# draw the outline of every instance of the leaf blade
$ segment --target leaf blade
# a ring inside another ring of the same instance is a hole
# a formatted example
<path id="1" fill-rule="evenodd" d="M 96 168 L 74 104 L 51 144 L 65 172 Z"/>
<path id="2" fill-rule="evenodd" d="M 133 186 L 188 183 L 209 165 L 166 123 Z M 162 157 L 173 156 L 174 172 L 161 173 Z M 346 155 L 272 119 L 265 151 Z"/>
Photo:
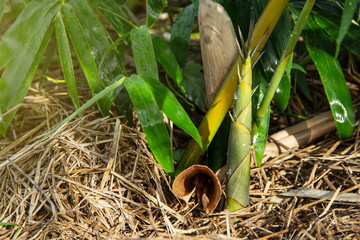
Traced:
<path id="1" fill-rule="evenodd" d="M 186 7 L 183 10 L 178 16 L 173 25 L 171 31 L 170 46 L 177 60 L 180 67 L 183 68 L 185 64 L 188 53 L 190 38 L 193 27 L 193 23 L 197 12 L 193 4 L 191 4 Z"/>
<path id="2" fill-rule="evenodd" d="M 157 61 L 159 62 L 167 73 L 172 78 L 183 93 L 186 93 L 186 90 L 185 85 L 183 80 L 183 76 L 181 72 L 180 66 L 179 66 L 173 53 L 168 45 L 164 39 L 158 36 L 152 35 L 152 40 L 155 53 Z"/>
<path id="3" fill-rule="evenodd" d="M 42 24 L 37 27 L 34 31 L 32 37 L 28 39 L 22 50 L 8 63 L 0 79 L 0 110 L 2 114 L 6 112 L 22 102 L 34 76 L 38 65 L 49 41 L 53 28 L 52 22 L 60 7 L 60 3 L 59 3 L 52 6 L 51 8 L 42 19 Z M 14 111 L 3 117 L 0 122 L 0 131 L 3 136 L 6 136 L 6 131 L 16 112 Z"/>
<path id="4" fill-rule="evenodd" d="M 159 107 L 174 124 L 181 128 L 196 140 L 201 147 L 202 145 L 201 138 L 196 128 L 182 106 L 171 91 L 158 81 L 151 78 L 144 78 L 144 81 L 155 98 Z"/>
<path id="5" fill-rule="evenodd" d="M 86 77 L 88 83 L 91 89 L 93 95 L 97 94 L 103 89 L 101 81 L 99 77 L 97 68 L 94 57 L 91 50 L 79 21 L 76 16 L 74 11 L 71 5 L 65 3 L 62 8 L 64 16 L 64 22 L 74 48 L 78 59 Z M 106 116 L 110 107 L 106 105 L 102 98 L 98 103 L 99 109 L 104 116 Z"/>
<path id="6" fill-rule="evenodd" d="M 343 13 L 341 19 L 341 23 L 338 36 L 336 40 L 336 49 L 335 56 L 337 59 L 338 53 L 339 53 L 341 44 L 345 36 L 349 29 L 354 15 L 357 9 L 357 8 L 359 1 L 360 0 L 345 0 L 345 3 Z"/>
<path id="7" fill-rule="evenodd" d="M 154 24 L 161 13 L 163 9 L 164 5 L 162 0 L 147 0 L 146 3 L 146 25 L 150 30 Z"/>
<path id="8" fill-rule="evenodd" d="M 23 50 L 24 46 L 29 39 L 33 36 L 35 32 L 42 20 L 52 8 L 56 6 L 57 1 L 51 0 L 53 1 L 48 1 L 44 4 L 39 1 L 33 1 L 29 2 L 25 8 L 17 18 L 16 20 L 1 38 L 0 45 L 0 70 L 13 59 L 19 52 Z"/>
<path id="9" fill-rule="evenodd" d="M 150 34 L 148 28 L 144 25 L 138 28 L 131 31 L 131 37 L 132 47 L 136 68 L 137 74 L 144 76 L 153 78 L 159 80 L 157 65 L 156 61 L 155 54 Z"/>
<path id="10" fill-rule="evenodd" d="M 70 47 L 68 41 L 64 23 L 62 19 L 62 17 L 60 13 L 58 13 L 56 17 L 55 24 L 56 34 L 56 38 L 58 46 L 58 51 L 62 68 L 67 86 L 73 103 L 77 110 L 80 106 L 80 102 L 79 101 L 78 94 L 76 86 L 76 82 L 73 69 L 73 65 L 71 56 Z"/>
<path id="11" fill-rule="evenodd" d="M 168 173 L 172 173 L 174 170 L 171 145 L 168 132 L 164 122 L 163 123 L 163 118 L 154 96 L 148 88 L 141 76 L 137 75 L 133 75 L 125 82 L 125 86 L 129 94 L 134 106 L 140 121 L 143 131 L 146 135 L 146 139 L 152 152 L 159 163 Z"/>
<path id="12" fill-rule="evenodd" d="M 310 16 L 306 24 L 306 29 L 304 32 L 304 36 L 305 44 L 317 68 L 325 90 L 332 112 L 338 132 L 339 138 L 345 138 L 350 137 L 353 131 L 354 121 L 354 113 L 350 94 L 339 61 L 333 57 L 335 55 L 330 51 L 333 49 L 324 32 L 318 30 L 318 25 Z"/>

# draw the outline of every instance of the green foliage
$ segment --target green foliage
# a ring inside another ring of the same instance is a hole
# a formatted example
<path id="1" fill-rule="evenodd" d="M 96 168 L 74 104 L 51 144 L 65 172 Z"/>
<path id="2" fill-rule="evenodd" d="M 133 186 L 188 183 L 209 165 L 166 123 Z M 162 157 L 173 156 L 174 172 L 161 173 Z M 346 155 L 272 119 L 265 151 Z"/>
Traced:
<path id="1" fill-rule="evenodd" d="M 65 79 L 68 89 L 74 105 L 77 108 L 81 107 L 80 106 L 78 95 L 76 87 L 76 83 L 73 68 L 70 49 L 64 23 L 60 13 L 58 13 L 56 17 L 55 25 L 56 33 L 56 38 L 58 45 L 58 50 L 61 64 Z"/>
<path id="2" fill-rule="evenodd" d="M 162 115 L 159 108 L 154 96 L 145 83 L 145 81 L 142 76 L 136 75 L 132 75 L 125 83 L 126 88 L 128 91 L 132 101 L 134 105 L 138 116 L 141 123 L 142 129 L 146 135 L 147 141 L 155 157 L 166 171 L 171 173 L 174 169 L 172 157 L 171 144 L 169 140 L 169 135 L 166 128 Z"/>
<path id="3" fill-rule="evenodd" d="M 147 27 L 143 25 L 139 28 L 131 30 L 131 40 L 133 53 L 136 66 L 136 70 L 139 75 L 141 75 L 159 80 L 157 65 L 153 46 L 151 37 Z"/>
<path id="4" fill-rule="evenodd" d="M 204 77 L 202 71 L 202 66 L 192 61 L 190 61 L 185 64 L 183 71 L 183 78 L 186 90 L 186 95 L 190 101 L 191 101 L 201 108 L 205 108 L 205 94 Z"/>
<path id="5" fill-rule="evenodd" d="M 263 118 L 261 119 L 256 118 L 256 113 L 264 97 L 266 90 L 267 81 L 264 73 L 262 73 L 262 69 L 257 64 L 253 71 L 253 89 L 258 89 L 254 93 L 252 98 L 253 104 L 253 120 L 254 118 L 252 129 L 252 141 L 254 148 L 256 160 L 259 167 L 261 166 L 262 161 L 267 141 L 270 119 L 270 105 L 267 109 Z"/>
<path id="6" fill-rule="evenodd" d="M 356 12 L 358 4 L 359 4 L 359 0 L 345 0 L 344 8 L 343 13 L 341 19 L 341 23 L 338 36 L 336 40 L 336 51 L 335 56 L 337 59 L 338 53 L 339 53 L 341 44 L 351 25 L 353 18 L 355 12 Z"/>
<path id="7" fill-rule="evenodd" d="M 345 80 L 339 61 L 334 56 L 333 47 L 327 39 L 326 34 L 322 31 L 317 30 L 318 24 L 310 17 L 307 22 L 307 27 L 304 36 L 306 46 L 318 70 L 331 108 L 338 132 L 339 138 L 346 138 L 352 135 L 354 124 L 354 113 L 350 93 Z"/>
<path id="8" fill-rule="evenodd" d="M 183 9 L 183 11 L 179 15 L 175 21 L 172 27 L 171 33 L 170 46 L 175 56 L 180 67 L 182 68 L 185 66 L 186 60 L 188 53 L 190 38 L 193 28 L 194 19 L 197 14 L 197 10 L 196 10 L 194 5 L 192 3 Z"/>
<path id="9" fill-rule="evenodd" d="M 184 94 L 186 91 L 182 72 L 181 71 L 180 67 L 173 53 L 170 48 L 167 44 L 165 40 L 159 36 L 153 35 L 152 37 L 152 41 L 157 61 L 159 62 L 170 77 L 174 80 L 176 84 Z"/>
<path id="10" fill-rule="evenodd" d="M 163 9 L 163 0 L 148 0 L 146 6 L 146 25 L 148 28 L 152 28 L 153 25 L 159 16 Z"/>

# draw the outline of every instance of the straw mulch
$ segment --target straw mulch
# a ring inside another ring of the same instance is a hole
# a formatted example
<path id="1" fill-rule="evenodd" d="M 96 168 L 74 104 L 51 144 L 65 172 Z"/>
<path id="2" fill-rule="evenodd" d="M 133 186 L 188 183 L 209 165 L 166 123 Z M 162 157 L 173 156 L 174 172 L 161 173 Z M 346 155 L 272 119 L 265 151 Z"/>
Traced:
<path id="1" fill-rule="evenodd" d="M 0 226 L 0 239 L 9 239 L 15 236 L 19 239 L 112 239 L 143 238 L 164 239 L 168 238 L 185 239 L 191 238 L 200 239 L 258 238 L 289 239 L 360 239 L 360 203 L 340 201 L 330 196 L 326 198 L 316 199 L 305 197 L 273 197 L 278 194 L 301 188 L 307 188 L 334 191 L 337 196 L 347 191 L 360 194 L 359 127 L 358 121 L 352 138 L 340 142 L 334 132 L 312 145 L 296 150 L 290 150 L 268 161 L 258 168 L 253 164 L 251 174 L 250 204 L 247 208 L 231 214 L 223 210 L 223 199 L 213 214 L 208 215 L 196 208 L 195 204 L 187 205 L 172 194 L 171 185 L 172 179 L 163 172 L 148 149 L 144 135 L 139 128 L 127 127 L 122 116 L 118 117 L 115 109 L 110 118 L 102 118 L 94 106 L 50 136 L 42 138 L 46 133 L 74 110 L 68 96 L 66 87 L 62 84 L 46 83 L 42 88 L 38 88 L 38 81 L 35 81 L 24 102 L 20 105 L 15 119 L 11 125 L 6 139 L 0 137 L 0 222 L 12 222 L 19 226 Z M 85 84 L 79 84 L 79 89 L 82 103 L 90 96 Z"/>

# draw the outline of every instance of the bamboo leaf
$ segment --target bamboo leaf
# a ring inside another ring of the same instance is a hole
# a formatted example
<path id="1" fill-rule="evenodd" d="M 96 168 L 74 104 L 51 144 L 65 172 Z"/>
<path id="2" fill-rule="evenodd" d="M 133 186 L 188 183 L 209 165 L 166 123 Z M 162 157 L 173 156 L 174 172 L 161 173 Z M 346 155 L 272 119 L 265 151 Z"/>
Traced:
<path id="1" fill-rule="evenodd" d="M 336 58 L 337 58 L 340 48 L 342 42 L 345 36 L 348 31 L 350 26 L 355 12 L 356 12 L 359 1 L 360 0 L 345 0 L 344 8 L 343 13 L 341 19 L 341 23 L 338 36 L 336 40 L 336 50 L 335 54 Z"/>
<path id="2" fill-rule="evenodd" d="M 147 86 L 152 93 L 156 100 L 159 107 L 174 124 L 185 131 L 197 141 L 200 146 L 202 146 L 202 142 L 199 134 L 196 128 L 182 106 L 178 101 L 172 92 L 161 83 L 151 78 L 147 78 L 143 77 Z"/>
<path id="3" fill-rule="evenodd" d="M 224 119 L 214 137 L 208 148 L 207 153 L 208 166 L 215 172 L 217 171 L 226 163 L 227 155 L 228 144 L 231 119 L 229 115 L 227 115 Z"/>
<path id="4" fill-rule="evenodd" d="M 274 97 L 277 107 L 282 111 L 284 111 L 286 108 L 288 104 L 290 98 L 291 90 L 291 74 L 290 76 L 292 65 L 293 55 L 291 55 L 291 57 L 286 68 L 285 73 L 282 78 L 277 89 L 276 93 Z"/>
<path id="5" fill-rule="evenodd" d="M 183 70 L 183 78 L 186 89 L 186 94 L 187 98 L 201 108 L 205 108 L 205 94 L 204 77 L 202 71 L 202 66 L 192 61 L 188 61 L 190 62 L 187 62 Z"/>
<path id="6" fill-rule="evenodd" d="M 78 94 L 76 86 L 76 82 L 73 69 L 73 65 L 71 55 L 70 49 L 64 23 L 62 19 L 62 17 L 60 13 L 58 13 L 56 17 L 55 25 L 56 33 L 56 38 L 58 46 L 58 50 L 61 64 L 64 75 L 65 80 L 71 97 L 74 105 L 77 109 L 81 106 L 79 101 Z"/>
<path id="7" fill-rule="evenodd" d="M 126 2 L 127 1 L 123 1 L 119 2 L 114 0 L 104 0 L 100 1 L 96 0 L 90 0 L 90 2 L 96 6 L 96 7 L 101 13 L 120 35 L 122 35 L 125 33 L 129 32 L 133 27 L 131 23 L 127 20 L 127 16 L 123 9 L 123 7 Z"/>
<path id="8" fill-rule="evenodd" d="M 52 22 L 60 7 L 60 3 L 53 5 L 53 6 L 42 19 L 42 24 L 38 25 L 34 30 L 32 37 L 28 39 L 22 50 L 19 49 L 18 55 L 8 63 L 0 79 L 0 111 L 2 115 L 15 106 L 23 101 L 32 80 L 36 72 L 36 70 L 43 54 L 48 44 L 53 28 Z M 3 136 L 5 137 L 6 131 L 16 112 L 14 111 L 3 117 L 0 123 L 0 130 Z"/>
<path id="9" fill-rule="evenodd" d="M 78 19 L 87 41 L 91 49 L 91 53 L 95 61 L 96 65 L 98 69 L 98 73 L 102 82 L 104 87 L 110 83 L 115 77 L 122 73 L 120 66 L 117 60 L 115 51 L 109 47 L 111 46 L 109 39 L 109 35 L 101 22 L 96 16 L 94 12 L 89 5 L 86 0 L 70 0 L 69 3 L 73 8 L 77 18 Z M 106 50 L 109 51 L 103 59 L 103 55 Z M 101 59 L 103 62 L 100 69 L 99 63 L 100 65 Z M 110 48 L 110 52 L 108 49 Z"/>
<path id="10" fill-rule="evenodd" d="M 164 5 L 162 0 L 146 0 L 146 25 L 150 30 L 156 21 L 163 9 Z"/>
<path id="11" fill-rule="evenodd" d="M 122 74 L 121 64 L 119 62 L 117 58 L 116 48 L 111 48 L 110 37 L 100 20 L 96 16 L 94 12 L 87 2 L 86 0 L 70 0 L 69 2 L 72 6 L 80 23 L 91 50 L 91 53 L 94 59 L 103 88 L 104 87 L 110 84 L 113 80 L 113 79 Z M 132 108 L 128 94 L 122 85 L 121 85 L 119 94 L 115 101 L 116 106 L 122 113 L 126 115 L 127 119 L 131 124 L 132 120 Z M 96 1 L 96 5 L 107 7 L 115 7 L 111 10 L 117 10 L 115 3 L 109 0 L 104 1 Z M 107 114 L 111 104 L 110 99 L 102 99 L 102 101 L 107 102 L 104 104 L 105 108 L 103 111 Z M 128 25 L 126 32 L 130 29 Z M 105 11 L 104 8 L 101 9 Z"/>
<path id="12" fill-rule="evenodd" d="M 254 148 L 256 160 L 259 167 L 261 166 L 264 153 L 267 141 L 269 128 L 270 116 L 270 105 L 267 109 L 263 118 L 262 119 L 256 118 L 256 111 L 260 106 L 261 102 L 265 95 L 267 82 L 265 77 L 262 73 L 262 69 L 256 66 L 253 72 L 253 89 L 257 88 L 252 98 L 253 102 L 253 117 L 254 121 L 252 131 L 252 140 Z"/>
<path id="13" fill-rule="evenodd" d="M 340 15 L 335 15 L 335 14 L 331 12 L 319 11 L 319 13 L 314 15 L 315 20 L 321 28 L 325 30 L 331 37 L 335 39 L 337 38 L 339 34 L 338 30 L 340 25 Z M 342 45 L 350 51 L 359 57 L 360 57 L 360 26 L 355 24 L 351 24 L 342 42 Z"/>
<path id="14" fill-rule="evenodd" d="M 152 42 L 151 36 L 148 29 L 145 25 L 138 28 L 131 31 L 131 40 L 134 57 L 137 73 L 138 74 L 146 77 L 150 77 L 159 80 L 157 65 L 155 54 Z"/>
<path id="15" fill-rule="evenodd" d="M 295 84 L 296 82 L 296 87 L 300 89 L 300 90 L 304 95 L 310 102 L 314 103 L 313 97 L 312 97 L 310 89 L 305 77 L 305 74 L 299 70 L 295 70 L 293 71 L 294 79 Z"/>
<path id="16" fill-rule="evenodd" d="M 170 77 L 172 78 L 183 93 L 186 93 L 185 85 L 183 80 L 183 76 L 180 68 L 173 53 L 169 47 L 164 39 L 158 36 L 152 35 L 152 40 L 155 53 L 156 57 L 158 61 L 162 66 Z"/>
<path id="17" fill-rule="evenodd" d="M 1 38 L 0 47 L 0 70 L 13 59 L 18 53 L 24 49 L 24 45 L 29 41 L 37 30 L 45 17 L 51 9 L 58 5 L 56 0 L 46 1 L 45 3 L 41 1 L 32 1 L 27 4 L 25 8 L 17 18 L 16 20 Z"/>
<path id="18" fill-rule="evenodd" d="M 323 31 L 319 31 L 319 27 L 313 18 L 309 17 L 306 26 L 306 31 L 304 31 L 304 38 L 306 46 L 316 66 L 321 78 L 332 112 L 338 132 L 339 137 L 342 138 L 350 137 L 352 135 L 354 123 L 354 113 L 350 93 L 348 88 L 339 62 L 333 57 L 334 55 L 333 48 L 327 36 Z"/>
<path id="19" fill-rule="evenodd" d="M 191 4 L 186 7 L 180 13 L 174 23 L 172 27 L 171 33 L 170 46 L 176 58 L 180 68 L 184 67 L 188 53 L 190 38 L 192 31 L 193 27 L 194 19 L 197 13 L 197 12 L 193 4 Z"/>
<path id="20" fill-rule="evenodd" d="M 159 164 L 163 167 L 166 172 L 171 173 L 174 171 L 171 143 L 167 129 L 163 120 L 163 118 L 157 103 L 154 96 L 147 86 L 144 80 L 141 76 L 137 75 L 133 75 L 129 77 L 125 83 L 125 86 L 129 94 L 141 124 L 143 132 L 146 134 L 146 139 L 152 152 Z"/>
<path id="21" fill-rule="evenodd" d="M 78 59 L 86 77 L 89 85 L 93 94 L 94 95 L 98 93 L 103 89 L 101 81 L 99 77 L 98 72 L 93 54 L 95 53 L 91 49 L 88 43 L 84 32 L 81 25 L 77 18 L 73 9 L 70 4 L 64 4 L 62 10 L 63 8 L 64 19 L 65 25 L 68 32 L 76 53 Z M 106 116 L 110 107 L 109 105 L 105 105 L 105 100 L 101 99 L 98 103 L 99 109 L 104 116 Z"/>

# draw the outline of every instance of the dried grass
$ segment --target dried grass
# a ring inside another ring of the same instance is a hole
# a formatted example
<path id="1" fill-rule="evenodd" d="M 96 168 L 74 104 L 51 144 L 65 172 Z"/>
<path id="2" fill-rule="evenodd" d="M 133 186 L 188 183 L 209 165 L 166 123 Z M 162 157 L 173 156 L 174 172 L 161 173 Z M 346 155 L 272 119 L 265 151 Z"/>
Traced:
<path id="1" fill-rule="evenodd" d="M 340 142 L 335 133 L 331 133 L 322 141 L 298 150 L 290 150 L 268 161 L 258 168 L 253 164 L 251 175 L 250 205 L 246 208 L 234 213 L 223 212 L 223 199 L 214 214 L 208 215 L 196 208 L 194 204 L 187 205 L 173 195 L 169 186 L 172 181 L 163 171 L 155 161 L 146 144 L 144 134 L 137 129 L 128 127 L 122 117 L 102 118 L 94 107 L 84 113 L 84 117 L 74 119 L 48 138 L 41 139 L 48 131 L 74 110 L 72 106 L 65 85 L 45 84 L 40 92 L 35 84 L 22 104 L 10 129 L 8 139 L 0 138 L 0 222 L 15 222 L 19 226 L 0 226 L 0 239 L 9 239 L 18 233 L 17 239 L 116 239 L 139 238 L 166 239 L 170 238 L 183 239 L 193 238 L 200 239 L 258 238 L 265 239 L 360 239 L 360 203 L 339 202 L 335 200 L 336 195 L 318 200 L 300 197 L 284 198 L 273 198 L 277 194 L 302 187 L 334 191 L 338 196 L 350 189 L 352 193 L 360 193 L 359 126 L 357 121 L 353 137 Z M 81 83 L 79 87 L 82 100 L 88 98 L 88 90 Z"/>

